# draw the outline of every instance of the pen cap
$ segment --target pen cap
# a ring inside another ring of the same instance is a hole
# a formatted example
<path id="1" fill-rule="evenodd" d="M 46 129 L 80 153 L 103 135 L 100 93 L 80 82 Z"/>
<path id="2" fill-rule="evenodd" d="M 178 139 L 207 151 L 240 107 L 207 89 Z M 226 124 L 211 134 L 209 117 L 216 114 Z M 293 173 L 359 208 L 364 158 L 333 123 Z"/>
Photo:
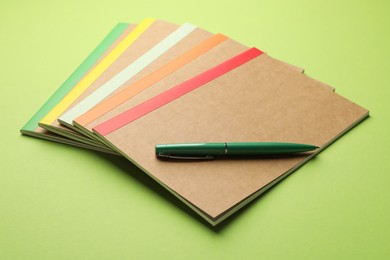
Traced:
<path id="1" fill-rule="evenodd" d="M 186 143 L 182 144 L 157 144 L 156 147 L 156 154 L 167 154 L 176 155 L 174 154 L 181 155 L 223 155 L 225 152 L 225 147 L 224 143 Z"/>

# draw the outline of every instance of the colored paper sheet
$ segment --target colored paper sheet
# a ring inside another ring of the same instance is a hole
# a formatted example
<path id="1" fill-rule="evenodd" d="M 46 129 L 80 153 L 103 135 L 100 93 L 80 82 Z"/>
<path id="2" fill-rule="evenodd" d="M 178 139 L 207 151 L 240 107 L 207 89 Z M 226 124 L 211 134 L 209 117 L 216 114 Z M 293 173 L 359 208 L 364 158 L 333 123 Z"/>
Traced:
<path id="1" fill-rule="evenodd" d="M 86 98 L 81 102 L 59 118 L 60 122 L 64 122 L 71 125 L 74 119 L 86 112 L 97 104 L 116 90 L 134 76 L 150 64 L 192 32 L 196 27 L 188 23 L 183 25 L 160 42 L 146 53 L 115 76 L 105 84 Z"/>
<path id="2" fill-rule="evenodd" d="M 92 93 L 100 88 L 114 77 L 121 71 L 140 58 L 151 49 L 176 30 L 180 26 L 159 20 L 155 20 L 153 23 L 126 51 L 91 84 L 66 110 L 66 112 L 76 106 Z M 74 131 L 69 131 L 75 129 L 72 125 L 62 126 L 58 121 L 54 121 L 51 125 L 41 125 L 46 129 L 58 134 L 63 135 L 75 140 L 90 144 L 90 143 L 107 148 L 106 146 L 95 140 L 91 140 L 90 138 L 86 138 Z M 164 54 L 154 62 L 132 77 L 126 82 L 130 82 L 148 73 L 156 66 L 166 63 L 166 55 Z M 193 39 L 195 42 L 204 39 L 205 35 L 204 31 L 197 29 L 193 30 L 199 39 Z M 179 42 L 185 42 L 188 40 L 183 40 Z"/>
<path id="3" fill-rule="evenodd" d="M 204 41 L 189 51 L 178 57 L 162 67 L 118 93 L 103 101 L 79 117 L 75 121 L 80 125 L 86 125 L 102 115 L 118 106 L 150 86 L 158 82 L 180 68 L 198 57 L 227 39 L 227 37 L 221 34 L 217 34 Z"/>
<path id="4" fill-rule="evenodd" d="M 78 67 L 46 102 L 34 115 L 22 128 L 20 131 L 22 134 L 51 141 L 78 146 L 89 149 L 95 149 L 95 147 L 81 144 L 81 143 L 70 140 L 61 136 L 55 135 L 43 129 L 38 126 L 39 121 L 53 109 L 56 105 L 82 78 L 94 65 L 100 59 L 105 56 L 107 51 L 109 51 L 112 46 L 117 44 L 116 42 L 121 38 L 126 31 L 131 31 L 135 26 L 124 23 L 120 23 L 113 28 L 113 29 L 91 53 Z M 106 149 L 103 151 L 112 153 L 112 151 Z"/>
<path id="5" fill-rule="evenodd" d="M 47 118 L 43 120 L 38 124 L 46 130 L 59 135 L 90 145 L 94 145 L 107 150 L 106 146 L 93 140 L 86 139 L 76 131 L 62 126 L 57 122 L 57 119 L 48 124 L 44 123 L 47 119 L 58 115 L 62 110 L 66 110 L 74 104 L 75 100 L 77 100 L 90 89 L 90 86 L 94 84 L 98 78 L 108 70 L 108 68 L 115 64 L 119 57 L 129 49 L 134 43 L 140 37 L 152 26 L 156 23 L 154 19 L 148 19 L 143 20 L 141 24 L 136 27 L 130 32 L 94 67 L 88 73 L 61 101 L 46 117 Z"/>
<path id="6" fill-rule="evenodd" d="M 95 127 L 94 130 L 103 136 L 104 136 L 139 118 L 168 103 L 186 94 L 207 83 L 232 70 L 258 56 L 264 53 L 256 48 L 252 48 L 239 55 L 187 81 L 177 86 L 172 88 L 165 92 L 119 115 L 104 123 Z"/>
<path id="7" fill-rule="evenodd" d="M 57 119 L 74 100 L 102 73 L 139 37 L 154 21 L 156 19 L 147 18 L 140 23 L 124 40 L 120 43 L 98 64 L 79 82 L 39 123 L 46 124 L 50 124 Z"/>

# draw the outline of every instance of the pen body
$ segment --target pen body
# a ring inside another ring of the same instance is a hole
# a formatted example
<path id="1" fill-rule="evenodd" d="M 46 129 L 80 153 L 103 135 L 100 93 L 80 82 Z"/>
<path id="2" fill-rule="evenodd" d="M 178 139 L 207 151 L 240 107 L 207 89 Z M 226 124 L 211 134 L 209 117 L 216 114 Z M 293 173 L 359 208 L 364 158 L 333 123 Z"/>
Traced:
<path id="1" fill-rule="evenodd" d="M 224 155 L 225 145 L 224 143 L 185 143 L 181 144 L 166 144 L 156 145 L 156 154 L 183 155 Z"/>
<path id="2" fill-rule="evenodd" d="M 262 155 L 283 154 L 296 153 L 310 151 L 316 149 L 317 147 L 312 145 L 304 144 L 292 143 L 270 142 L 232 142 L 227 144 L 227 155 Z"/>
<path id="3" fill-rule="evenodd" d="M 156 155 L 180 155 L 184 156 L 221 155 L 264 155 L 283 154 L 305 152 L 314 150 L 319 147 L 306 144 L 289 143 L 271 142 L 234 142 L 224 143 L 221 142 L 217 143 L 195 143 L 173 144 L 168 144 L 156 145 Z"/>

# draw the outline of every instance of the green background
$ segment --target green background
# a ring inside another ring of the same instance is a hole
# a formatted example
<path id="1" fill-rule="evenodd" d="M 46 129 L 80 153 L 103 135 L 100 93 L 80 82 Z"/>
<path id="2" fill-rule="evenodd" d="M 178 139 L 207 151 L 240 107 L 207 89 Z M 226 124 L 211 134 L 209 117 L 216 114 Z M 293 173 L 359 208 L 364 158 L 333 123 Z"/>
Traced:
<path id="1" fill-rule="evenodd" d="M 0 259 L 313 259 L 390 259 L 390 217 L 390 139 L 389 135 L 390 87 L 390 2 L 385 0 L 359 1 L 316 1 L 244 0 L 150 1 L 90 1 L 70 0 L 61 2 L 40 0 L 30 1 L 2 0 L 0 4 L 0 78 L 1 100 L 0 237 Z M 274 57 L 305 68 L 308 75 L 335 87 L 337 92 L 372 111 L 370 117 L 303 167 L 216 229 L 210 228 L 170 195 L 123 159 L 19 135 L 19 130 L 114 26 L 119 22 L 139 22 L 145 17 L 155 17 L 176 23 L 190 22 L 213 32 L 221 32 L 249 46 L 255 46 Z"/>

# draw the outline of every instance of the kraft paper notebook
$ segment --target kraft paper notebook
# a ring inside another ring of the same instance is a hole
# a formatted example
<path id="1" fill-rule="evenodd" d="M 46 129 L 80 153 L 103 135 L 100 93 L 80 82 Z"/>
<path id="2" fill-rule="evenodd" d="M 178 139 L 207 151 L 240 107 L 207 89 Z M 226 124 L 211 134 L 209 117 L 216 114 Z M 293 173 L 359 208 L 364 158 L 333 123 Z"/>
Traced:
<path id="1" fill-rule="evenodd" d="M 101 149 L 95 146 L 92 146 L 69 139 L 52 133 L 38 126 L 39 121 L 47 115 L 60 100 L 71 90 L 73 86 L 77 84 L 88 71 L 95 66 L 97 62 L 107 55 L 124 37 L 134 29 L 135 25 L 120 23 L 113 28 L 113 29 L 84 61 L 80 65 L 59 88 L 21 129 L 20 132 L 25 135 L 61 143 L 68 144 L 85 148 L 111 153 L 114 152 L 110 149 Z"/>
<path id="2" fill-rule="evenodd" d="M 129 109 L 153 96 L 158 94 L 202 72 L 207 70 L 220 63 L 240 53 L 248 48 L 231 39 L 227 39 L 224 35 L 216 35 L 200 44 L 188 52 L 177 58 L 150 74 L 119 92 L 107 98 L 85 113 L 74 120 L 73 124 L 82 131 L 83 134 L 95 138 L 92 132 L 92 128 L 105 121 Z M 286 64 L 286 65 L 296 69 L 298 71 L 302 72 L 302 69 Z M 201 55 L 193 57 L 201 52 L 198 50 L 202 50 Z M 205 49 L 211 45 L 212 48 Z"/>
<path id="3" fill-rule="evenodd" d="M 61 122 L 68 127 L 72 128 L 71 124 L 67 124 L 67 118 L 82 111 L 97 102 L 102 98 L 118 89 L 125 82 L 133 79 L 135 75 L 147 73 L 146 67 L 150 67 L 152 63 L 174 46 L 185 38 L 197 28 L 191 24 L 186 24 L 179 26 L 166 22 L 155 20 L 143 34 L 109 67 L 66 109 L 64 114 L 60 116 Z M 198 35 L 197 41 L 202 39 L 203 35 Z M 85 138 L 86 143 L 91 139 Z M 61 134 L 61 132 L 56 133 Z"/>
<path id="4" fill-rule="evenodd" d="M 201 216 L 212 225 L 216 225 L 284 178 L 321 151 L 369 115 L 368 111 L 322 86 L 319 82 L 299 73 L 282 63 L 256 49 L 252 48 L 146 101 L 95 127 L 94 132 L 101 140 L 131 161 Z M 208 142 L 265 141 L 307 143 L 321 147 L 314 152 L 293 156 L 223 159 L 208 161 L 161 161 L 155 157 L 155 145 L 169 143 Z"/>
<path id="5" fill-rule="evenodd" d="M 51 111 L 39 122 L 39 126 L 51 132 L 59 134 L 56 132 L 62 133 L 67 130 L 65 137 L 72 137 L 73 140 L 102 148 L 106 148 L 99 143 L 91 141 L 89 142 L 85 142 L 84 138 L 76 132 L 62 127 L 57 124 L 57 119 L 82 93 L 113 63 L 152 25 L 155 20 L 156 19 L 149 18 L 145 19 L 138 25 L 125 37 L 101 60 L 63 97 L 61 101 L 57 103 Z"/>

